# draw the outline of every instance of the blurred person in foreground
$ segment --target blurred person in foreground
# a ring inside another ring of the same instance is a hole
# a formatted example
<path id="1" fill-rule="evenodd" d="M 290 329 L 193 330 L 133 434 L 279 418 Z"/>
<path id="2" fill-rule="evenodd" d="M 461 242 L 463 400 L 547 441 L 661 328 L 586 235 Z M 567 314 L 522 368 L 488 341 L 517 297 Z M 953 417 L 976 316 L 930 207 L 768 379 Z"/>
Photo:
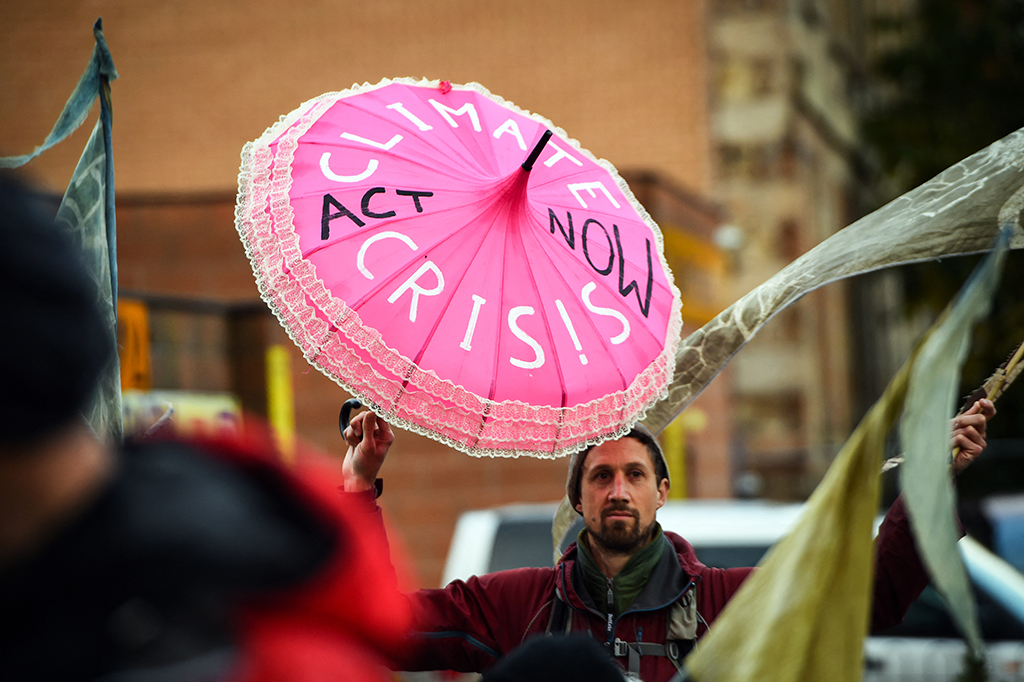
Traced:
<path id="1" fill-rule="evenodd" d="M 188 442 L 165 439 L 119 446 L 99 440 L 80 414 L 107 362 L 111 344 L 95 307 L 97 292 L 68 237 L 40 212 L 30 190 L 8 176 L 0 176 L 0 281 L 5 319 L 0 327 L 0 680 L 108 680 L 120 682 L 345 680 L 381 682 L 392 678 L 379 664 L 404 636 L 409 610 L 399 595 L 387 550 L 353 523 L 350 505 L 361 501 L 339 495 L 340 469 L 318 455 L 304 454 L 293 469 L 282 467 L 268 437 L 243 436 Z"/>
<path id="2" fill-rule="evenodd" d="M 552 659 L 566 665 L 555 650 L 569 651 L 570 644 L 536 644 L 536 636 L 565 634 L 592 637 L 630 679 L 663 682 L 675 676 L 687 654 L 710 627 L 753 568 L 714 568 L 703 565 L 686 539 L 659 526 L 655 513 L 666 502 L 670 484 L 668 468 L 656 438 L 639 424 L 624 437 L 596 445 L 571 456 L 565 494 L 575 510 L 583 517 L 585 528 L 553 568 L 512 569 L 454 581 L 443 589 L 420 590 L 413 595 L 414 614 L 413 637 L 394 667 L 405 670 L 451 669 L 463 672 L 485 672 L 484 681 L 554 679 Z M 871 629 L 878 632 L 897 625 L 929 581 L 915 548 L 902 498 L 886 514 L 875 545 L 874 591 Z M 344 434 L 349 447 L 344 466 L 346 490 L 354 493 L 371 489 L 395 436 L 388 425 L 370 411 L 355 416 Z M 981 400 L 953 421 L 952 445 L 961 449 L 952 467 L 957 474 L 985 449 L 986 422 L 996 413 L 991 401 Z"/>

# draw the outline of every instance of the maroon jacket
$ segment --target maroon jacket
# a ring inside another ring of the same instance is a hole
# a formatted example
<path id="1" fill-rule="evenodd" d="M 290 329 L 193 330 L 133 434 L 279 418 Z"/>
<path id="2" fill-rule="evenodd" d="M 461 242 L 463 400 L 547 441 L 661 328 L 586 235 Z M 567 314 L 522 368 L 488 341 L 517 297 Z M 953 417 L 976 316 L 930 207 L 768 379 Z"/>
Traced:
<path id="1" fill-rule="evenodd" d="M 484 671 L 531 636 L 546 632 L 557 600 L 563 600 L 572 616 L 567 629 L 588 632 L 618 654 L 624 667 L 628 667 L 630 643 L 644 642 L 646 647 L 667 644 L 671 608 L 696 598 L 697 621 L 696 634 L 702 636 L 753 568 L 718 569 L 702 565 L 687 540 L 667 531 L 665 537 L 675 551 L 663 553 L 646 586 L 630 609 L 608 624 L 601 608 L 595 606 L 584 586 L 576 564 L 577 549 L 574 543 L 554 568 L 520 568 L 454 581 L 443 589 L 420 590 L 412 596 L 417 644 L 409 649 L 409 657 L 397 663 L 402 670 L 448 669 L 465 672 Z M 929 582 L 914 548 L 903 503 L 897 500 L 880 529 L 876 554 L 875 595 L 872 630 L 880 630 L 900 623 L 906 610 Z M 678 671 L 666 655 L 643 655 L 633 658 L 642 679 L 652 682 L 667 680 Z M 692 641 L 678 641 L 679 659 L 688 651 Z"/>

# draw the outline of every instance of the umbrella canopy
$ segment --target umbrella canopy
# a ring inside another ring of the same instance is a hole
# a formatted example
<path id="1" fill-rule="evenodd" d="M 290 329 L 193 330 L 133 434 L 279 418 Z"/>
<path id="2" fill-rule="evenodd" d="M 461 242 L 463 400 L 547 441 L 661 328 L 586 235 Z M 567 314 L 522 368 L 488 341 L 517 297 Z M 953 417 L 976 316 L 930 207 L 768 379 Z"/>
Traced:
<path id="1" fill-rule="evenodd" d="M 598 160 L 545 119 L 515 107 L 479 86 L 408 80 L 387 80 L 316 98 L 300 106 L 244 148 L 235 221 L 264 298 L 309 361 L 389 421 L 474 455 L 557 457 L 627 431 L 668 389 L 681 327 L 680 298 L 662 254 L 662 234 L 609 163 Z"/>

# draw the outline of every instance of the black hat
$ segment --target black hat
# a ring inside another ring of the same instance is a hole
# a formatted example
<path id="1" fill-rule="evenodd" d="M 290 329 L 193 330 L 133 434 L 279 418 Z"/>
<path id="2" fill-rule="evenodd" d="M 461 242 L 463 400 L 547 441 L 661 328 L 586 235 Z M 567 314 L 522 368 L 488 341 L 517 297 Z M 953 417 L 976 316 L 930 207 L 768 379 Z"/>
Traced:
<path id="1" fill-rule="evenodd" d="M 11 444 L 28 443 L 69 422 L 87 401 L 111 353 L 112 341 L 97 308 L 97 288 L 83 264 L 80 250 L 43 210 L 43 200 L 34 192 L 8 175 L 0 175 L 0 313 L 3 317 L 0 327 L 0 443 Z"/>
<path id="2" fill-rule="evenodd" d="M 601 645 L 585 633 L 564 636 L 546 637 L 535 637 L 511 653 L 483 675 L 482 682 L 625 682 L 625 676 Z"/>

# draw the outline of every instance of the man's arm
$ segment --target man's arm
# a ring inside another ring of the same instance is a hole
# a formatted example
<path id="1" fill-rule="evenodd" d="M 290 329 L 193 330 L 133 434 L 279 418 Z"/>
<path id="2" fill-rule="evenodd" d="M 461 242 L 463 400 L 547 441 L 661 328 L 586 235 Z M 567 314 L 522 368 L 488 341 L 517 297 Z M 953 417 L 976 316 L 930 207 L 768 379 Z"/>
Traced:
<path id="1" fill-rule="evenodd" d="M 466 583 L 458 581 L 444 589 L 427 589 L 408 594 L 413 615 L 413 631 L 399 651 L 393 652 L 390 664 L 394 669 L 413 670 L 449 669 L 470 672 L 481 671 L 495 662 L 509 645 L 489 629 L 491 624 L 508 622 L 509 616 L 502 606 L 507 603 L 522 604 L 525 595 L 517 593 L 506 601 L 502 592 L 520 585 L 521 580 L 505 580 L 506 575 L 492 574 L 481 579 L 473 577 Z M 374 484 L 395 436 L 385 420 L 368 411 L 354 416 L 343 435 L 349 447 L 343 462 L 343 494 L 349 495 L 366 516 L 364 529 L 386 545 L 387 541 L 381 511 L 373 497 Z M 553 584 L 546 592 L 553 593 Z"/>
<path id="2" fill-rule="evenodd" d="M 876 541 L 874 596 L 872 616 L 872 631 L 883 630 L 901 623 L 908 608 L 919 596 L 930 580 L 918 554 L 902 498 L 898 498 L 886 515 Z M 958 451 L 951 468 L 955 476 L 960 473 L 976 459 L 986 447 L 986 422 L 997 412 L 991 400 L 982 399 L 954 419 L 951 447 Z"/>
<path id="3" fill-rule="evenodd" d="M 418 670 L 448 669 L 462 672 L 482 672 L 522 643 L 529 634 L 542 632 L 550 617 L 554 601 L 556 574 L 552 568 L 520 568 L 500 571 L 453 582 L 441 589 L 423 589 L 411 595 L 414 617 L 413 646 L 408 650 L 414 655 L 404 662 L 407 669 Z"/>

